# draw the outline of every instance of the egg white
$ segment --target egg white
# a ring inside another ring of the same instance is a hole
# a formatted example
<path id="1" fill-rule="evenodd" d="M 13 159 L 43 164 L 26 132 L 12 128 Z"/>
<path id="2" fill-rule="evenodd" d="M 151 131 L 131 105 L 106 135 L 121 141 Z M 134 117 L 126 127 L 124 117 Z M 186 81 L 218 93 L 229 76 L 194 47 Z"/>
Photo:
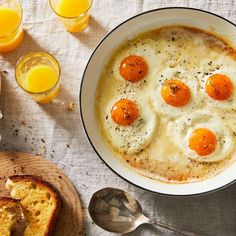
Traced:
<path id="1" fill-rule="evenodd" d="M 106 136 L 114 149 L 121 153 L 130 154 L 138 153 L 147 146 L 149 145 L 152 140 L 158 121 L 156 115 L 142 97 L 133 97 L 131 93 L 128 97 L 118 97 L 109 102 L 104 115 L 102 118 L 104 125 L 104 131 L 106 134 Z M 114 103 L 122 98 L 126 98 L 136 102 L 139 110 L 139 115 L 137 119 L 132 125 L 122 126 L 114 122 L 111 116 L 111 110 Z"/>
<path id="2" fill-rule="evenodd" d="M 222 160 L 229 156 L 233 150 L 234 144 L 233 131 L 229 128 L 221 118 L 213 114 L 203 111 L 198 111 L 179 119 L 174 120 L 168 124 L 168 131 L 173 140 L 185 154 L 189 158 L 196 161 L 203 162 L 214 162 Z M 189 148 L 189 139 L 193 131 L 199 128 L 207 128 L 215 134 L 217 139 L 217 143 L 216 150 L 212 153 L 208 155 L 204 156 L 200 156 L 193 150 Z"/>
<path id="3" fill-rule="evenodd" d="M 153 105 L 154 109 L 158 114 L 162 115 L 166 115 L 172 117 L 176 117 L 185 114 L 193 112 L 196 108 L 201 107 L 203 102 L 200 95 L 199 94 L 199 85 L 198 81 L 192 72 L 186 71 L 179 67 L 175 67 L 177 68 L 167 68 L 160 72 L 155 75 L 155 82 L 153 82 L 153 88 L 151 92 L 150 93 L 150 98 Z M 188 103 L 183 106 L 179 107 L 172 106 L 166 103 L 161 94 L 161 89 L 163 84 L 166 80 L 170 80 L 171 79 L 176 79 L 180 80 L 189 87 L 191 94 L 190 100 Z"/>

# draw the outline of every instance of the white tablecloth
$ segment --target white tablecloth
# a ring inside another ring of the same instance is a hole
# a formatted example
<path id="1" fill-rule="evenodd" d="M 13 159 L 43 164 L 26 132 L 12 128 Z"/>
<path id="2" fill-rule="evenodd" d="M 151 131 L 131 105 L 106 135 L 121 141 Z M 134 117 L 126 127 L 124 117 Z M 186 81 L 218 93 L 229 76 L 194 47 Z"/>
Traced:
<path id="1" fill-rule="evenodd" d="M 2 135 L 1 150 L 10 150 L 37 153 L 41 153 L 61 168 L 69 177 L 79 191 L 84 209 L 85 222 L 84 229 L 85 235 L 91 236 L 110 235 L 93 224 L 87 212 L 87 207 L 90 197 L 96 190 L 108 186 L 121 188 L 130 192 L 139 199 L 146 214 L 151 217 L 160 219 L 164 222 L 186 229 L 198 232 L 204 235 L 221 236 L 236 236 L 236 184 L 232 185 L 223 190 L 205 196 L 195 197 L 168 197 L 150 193 L 135 187 L 121 179 L 108 169 L 97 156 L 88 142 L 82 128 L 78 109 L 79 89 L 82 74 L 87 61 L 96 44 L 103 38 L 105 34 L 118 24 L 136 14 L 151 9 L 169 6 L 182 6 L 193 7 L 208 10 L 223 16 L 236 24 L 236 1 L 230 0 L 194 0 L 190 1 L 176 0 L 95 0 L 92 10 L 92 17 L 89 29 L 82 33 L 73 35 L 66 31 L 51 10 L 47 0 L 22 0 L 24 12 L 24 27 L 26 31 L 26 36 L 23 44 L 17 51 L 0 56 L 0 69 L 2 77 L 2 94 L 0 100 L 0 107 L 5 118 L 0 121 L 0 131 Z M 14 79 L 14 67 L 18 59 L 23 55 L 31 50 L 50 51 L 59 61 L 62 68 L 62 87 L 58 100 L 52 104 L 41 106 L 32 101 L 17 85 Z M 144 226 L 131 235 L 174 235 L 167 232 L 161 232 L 152 227 Z M 75 102 L 76 106 L 75 111 L 67 111 L 68 102 Z"/>

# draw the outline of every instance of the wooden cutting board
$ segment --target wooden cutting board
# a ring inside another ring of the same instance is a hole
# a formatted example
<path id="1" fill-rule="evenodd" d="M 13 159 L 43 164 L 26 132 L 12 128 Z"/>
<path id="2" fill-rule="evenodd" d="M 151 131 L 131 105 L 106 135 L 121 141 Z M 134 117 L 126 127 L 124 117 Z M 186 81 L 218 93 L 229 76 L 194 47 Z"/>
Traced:
<path id="1" fill-rule="evenodd" d="M 83 235 L 83 229 L 82 210 L 80 201 L 79 196 L 70 180 L 65 176 L 61 170 L 57 168 L 54 164 L 42 157 L 31 154 L 15 152 L 0 152 L 0 196 L 7 196 L 9 193 L 5 189 L 5 182 L 8 176 L 15 175 L 28 174 L 37 176 L 44 180 L 49 182 L 58 190 L 61 195 L 62 201 L 62 205 L 54 236 L 72 236 Z"/>

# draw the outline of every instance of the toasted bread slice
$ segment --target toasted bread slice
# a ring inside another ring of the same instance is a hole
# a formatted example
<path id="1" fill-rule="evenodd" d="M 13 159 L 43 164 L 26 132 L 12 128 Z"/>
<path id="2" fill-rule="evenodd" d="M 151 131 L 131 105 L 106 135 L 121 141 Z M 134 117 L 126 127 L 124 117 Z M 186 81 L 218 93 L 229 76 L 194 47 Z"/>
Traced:
<path id="1" fill-rule="evenodd" d="M 6 188 L 10 190 L 11 196 L 14 198 L 20 199 L 21 204 L 27 221 L 27 225 L 24 232 L 24 236 L 47 236 L 52 235 L 53 231 L 59 212 L 61 205 L 60 197 L 59 196 L 52 186 L 52 185 L 34 176 L 26 175 L 16 175 L 8 178 L 6 184 Z"/>
<path id="2" fill-rule="evenodd" d="M 24 229 L 24 222 L 23 224 L 24 217 L 22 209 L 19 200 L 6 197 L 2 197 L 4 198 L 0 198 L 0 235 L 3 236 L 9 236 L 13 234 L 16 235 L 21 234 Z"/>

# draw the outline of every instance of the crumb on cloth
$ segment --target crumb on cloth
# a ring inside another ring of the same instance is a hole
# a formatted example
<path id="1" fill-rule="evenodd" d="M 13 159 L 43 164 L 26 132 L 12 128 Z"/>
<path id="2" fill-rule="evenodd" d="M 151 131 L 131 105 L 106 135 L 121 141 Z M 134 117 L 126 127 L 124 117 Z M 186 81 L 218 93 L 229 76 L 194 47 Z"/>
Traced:
<path id="1" fill-rule="evenodd" d="M 70 102 L 67 107 L 69 111 L 73 111 L 75 108 L 75 103 L 74 102 Z"/>

